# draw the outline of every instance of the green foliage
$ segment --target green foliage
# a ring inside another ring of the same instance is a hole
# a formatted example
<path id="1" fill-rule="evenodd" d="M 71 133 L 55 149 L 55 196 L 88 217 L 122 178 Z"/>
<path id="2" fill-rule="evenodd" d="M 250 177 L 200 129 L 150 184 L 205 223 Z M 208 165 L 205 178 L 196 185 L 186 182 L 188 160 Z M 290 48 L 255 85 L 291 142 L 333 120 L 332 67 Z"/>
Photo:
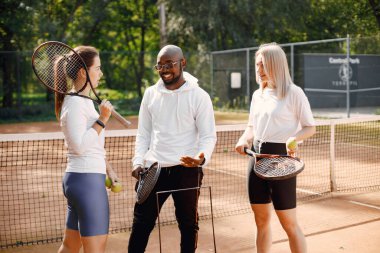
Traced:
<path id="1" fill-rule="evenodd" d="M 30 105 L 26 104 L 19 107 L 5 108 L 0 108 L 0 123 L 26 122 L 27 121 L 31 122 L 36 121 L 42 121 L 55 120 L 54 111 L 54 104 L 45 102 L 35 103 Z"/>
<path id="2" fill-rule="evenodd" d="M 54 105 L 54 101 L 46 101 L 46 93 L 41 92 L 39 93 L 24 93 L 21 98 L 22 104 L 19 106 L 15 106 L 11 108 L 0 108 L 0 123 L 5 123 L 31 121 L 38 121 L 55 120 Z M 137 115 L 141 101 L 135 93 L 130 92 L 126 92 L 105 88 L 107 89 L 99 89 L 98 95 L 102 98 L 106 98 L 111 101 L 113 105 L 118 111 L 118 112 L 124 116 L 131 115 Z"/>
<path id="3" fill-rule="evenodd" d="M 202 49 L 212 51 L 219 50 L 254 46 L 273 41 L 280 43 L 297 42 L 302 41 L 328 39 L 340 37 L 345 37 L 348 33 L 353 37 L 372 36 L 379 33 L 379 28 L 369 2 L 365 0 L 295 0 L 291 1 L 285 0 L 222 0 L 216 1 L 184 0 L 180 1 L 172 0 L 166 0 L 168 21 L 169 39 L 172 43 L 176 43 L 189 50 L 198 50 Z"/>
<path id="4" fill-rule="evenodd" d="M 165 3 L 167 39 L 169 44 L 178 44 L 184 50 L 188 63 L 187 70 L 199 78 L 201 86 L 211 93 L 210 58 L 208 52 L 218 50 L 256 46 L 260 44 L 273 41 L 283 43 L 344 37 L 349 33 L 352 39 L 351 45 L 352 53 L 379 53 L 378 45 L 380 41 L 379 28 L 380 20 L 379 15 L 375 8 L 378 1 L 356 0 L 226 0 L 203 1 L 199 0 L 138 0 L 134 1 L 126 0 L 89 0 L 85 1 L 71 0 L 41 0 L 37 1 L 1 0 L 0 7 L 0 95 L 1 108 L 21 108 L 26 104 L 35 103 L 19 93 L 42 93 L 38 103 L 52 103 L 52 95 L 42 89 L 31 70 L 30 60 L 33 49 L 42 42 L 49 40 L 62 41 L 74 47 L 82 44 L 93 45 L 99 49 L 102 62 L 104 92 L 108 93 L 122 110 L 129 114 L 137 111 L 144 89 L 154 83 L 159 76 L 151 69 L 155 63 L 160 41 L 158 10 L 158 3 Z M 298 54 L 311 49 L 320 52 L 335 50 L 344 53 L 345 45 L 331 43 L 323 48 L 315 45 L 298 49 Z M 227 108 L 234 106 L 245 107 L 244 99 L 235 99 L 231 105 L 221 105 Z"/>
<path id="5" fill-rule="evenodd" d="M 245 96 L 239 96 L 227 101 L 222 101 L 219 97 L 215 96 L 212 98 L 212 102 L 214 109 L 223 112 L 236 112 L 247 111 L 248 108 L 247 99 Z"/>

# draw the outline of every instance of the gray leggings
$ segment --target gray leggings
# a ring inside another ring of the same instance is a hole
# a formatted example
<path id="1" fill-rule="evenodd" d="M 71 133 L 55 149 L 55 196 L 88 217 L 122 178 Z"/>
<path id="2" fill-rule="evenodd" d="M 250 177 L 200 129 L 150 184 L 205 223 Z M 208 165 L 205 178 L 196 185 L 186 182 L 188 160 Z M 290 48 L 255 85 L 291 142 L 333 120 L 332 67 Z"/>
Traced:
<path id="1" fill-rule="evenodd" d="M 63 191 L 68 203 L 66 226 L 68 229 L 79 230 L 81 236 L 91 236 L 108 234 L 109 224 L 109 207 L 108 196 L 105 187 L 105 174 L 95 173 L 80 173 L 66 172 L 63 178 Z"/>

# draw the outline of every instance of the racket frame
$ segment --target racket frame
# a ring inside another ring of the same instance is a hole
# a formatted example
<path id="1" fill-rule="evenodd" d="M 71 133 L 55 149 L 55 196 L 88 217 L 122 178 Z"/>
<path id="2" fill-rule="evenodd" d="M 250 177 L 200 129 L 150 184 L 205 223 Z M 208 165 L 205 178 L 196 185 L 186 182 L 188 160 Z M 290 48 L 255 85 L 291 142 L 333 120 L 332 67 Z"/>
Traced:
<path id="1" fill-rule="evenodd" d="M 244 153 L 254 158 L 255 160 L 255 164 L 253 169 L 255 174 L 259 177 L 266 180 L 281 180 L 291 178 L 297 175 L 303 171 L 305 166 L 304 162 L 300 159 L 300 158 L 288 155 L 268 154 L 261 154 L 257 153 L 252 150 L 245 147 L 244 148 Z M 256 164 L 260 162 L 260 160 L 257 160 L 258 158 L 263 159 L 269 160 L 273 158 L 288 158 L 292 160 L 294 160 L 300 163 L 301 164 L 301 168 L 292 173 L 280 176 L 272 177 L 267 177 L 261 173 L 259 173 L 256 169 Z"/>
<path id="2" fill-rule="evenodd" d="M 139 173 L 139 177 L 138 184 L 136 191 L 136 201 L 139 205 L 140 204 L 144 203 L 147 198 L 148 198 L 155 186 L 158 180 L 161 170 L 161 166 L 158 162 L 154 162 L 150 167 Z M 153 178 L 154 183 L 153 185 L 147 194 L 142 197 L 140 196 L 140 192 L 144 186 L 145 182 L 146 183 L 145 179 L 146 177 L 156 166 L 157 168 L 157 169 Z"/>
<path id="3" fill-rule="evenodd" d="M 97 103 L 97 104 L 101 104 L 101 100 L 92 84 L 89 74 L 89 72 L 88 68 L 83 59 L 76 51 L 69 46 L 61 42 L 57 41 L 47 41 L 38 46 L 34 51 L 32 57 L 32 68 L 36 76 L 40 82 L 41 83 L 47 88 L 51 91 L 61 94 L 66 95 L 77 96 L 89 99 Z M 86 80 L 84 85 L 83 86 L 79 91 L 75 92 L 63 92 L 55 89 L 46 84 L 40 77 L 37 70 L 36 71 L 35 62 L 35 58 L 40 49 L 41 48 L 47 46 L 51 44 L 57 44 L 70 50 L 74 55 L 78 57 L 85 71 L 86 75 Z M 122 116 L 114 109 L 113 109 L 111 113 L 120 123 L 127 127 L 132 124 Z M 82 91 L 87 87 L 88 83 L 89 83 L 91 89 L 96 98 L 96 99 L 92 98 L 89 96 L 78 94 Z"/>

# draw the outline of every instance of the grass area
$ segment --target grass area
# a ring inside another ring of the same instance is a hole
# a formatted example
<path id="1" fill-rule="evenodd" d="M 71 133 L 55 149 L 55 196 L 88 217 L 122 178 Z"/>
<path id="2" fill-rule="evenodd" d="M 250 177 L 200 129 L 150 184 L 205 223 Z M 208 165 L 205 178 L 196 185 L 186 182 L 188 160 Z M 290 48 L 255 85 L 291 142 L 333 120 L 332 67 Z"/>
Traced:
<path id="1" fill-rule="evenodd" d="M 49 121 L 55 120 L 54 103 L 54 94 L 43 92 L 27 93 L 23 93 L 20 99 L 20 106 L 15 105 L 13 108 L 0 108 L 0 124 L 24 122 Z M 140 104 L 140 99 L 130 92 L 126 92 L 108 89 L 101 89 L 97 92 L 100 98 L 106 98 L 110 100 L 119 113 L 126 116 L 131 115 L 136 115 L 138 112 Z M 15 97 L 13 102 L 17 103 L 17 98 Z"/>
<path id="2" fill-rule="evenodd" d="M 54 107 L 54 94 L 49 94 L 44 91 L 36 92 L 23 93 L 20 99 L 20 107 L 15 106 L 12 108 L 0 108 L 0 124 L 24 122 L 45 121 L 55 120 Z M 127 91 L 122 91 L 110 89 L 99 89 L 98 93 L 100 97 L 109 99 L 120 114 L 126 116 L 137 115 L 141 102 L 136 93 Z M 248 111 L 226 110 L 222 108 L 219 108 L 215 110 L 215 118 L 218 124 L 243 124 L 247 123 L 249 115 Z M 318 119 L 330 119 L 330 117 L 325 117 L 320 115 L 315 118 Z M 380 108 L 375 110 L 375 114 L 380 115 Z M 14 97 L 15 104 L 18 97 Z"/>
<path id="3" fill-rule="evenodd" d="M 249 113 L 247 112 L 233 112 L 219 111 L 215 111 L 215 119 L 218 123 L 225 124 L 231 123 L 232 124 L 240 123 L 244 124 L 248 122 Z"/>

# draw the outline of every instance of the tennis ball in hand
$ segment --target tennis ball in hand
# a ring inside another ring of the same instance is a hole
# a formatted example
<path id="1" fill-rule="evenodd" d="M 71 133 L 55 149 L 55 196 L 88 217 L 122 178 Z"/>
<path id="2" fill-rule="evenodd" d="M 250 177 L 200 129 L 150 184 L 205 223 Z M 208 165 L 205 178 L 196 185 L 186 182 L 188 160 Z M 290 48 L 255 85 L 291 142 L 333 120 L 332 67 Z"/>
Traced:
<path id="1" fill-rule="evenodd" d="M 107 188 L 111 188 L 112 184 L 112 180 L 107 176 L 105 180 L 105 185 Z"/>
<path id="2" fill-rule="evenodd" d="M 111 190 L 112 192 L 117 193 L 121 191 L 122 191 L 122 184 L 118 182 L 117 182 L 113 184 L 112 183 Z"/>
<path id="3" fill-rule="evenodd" d="M 289 142 L 288 147 L 289 150 L 293 150 L 297 149 L 297 145 L 298 145 L 296 140 L 291 140 L 293 141 Z"/>

